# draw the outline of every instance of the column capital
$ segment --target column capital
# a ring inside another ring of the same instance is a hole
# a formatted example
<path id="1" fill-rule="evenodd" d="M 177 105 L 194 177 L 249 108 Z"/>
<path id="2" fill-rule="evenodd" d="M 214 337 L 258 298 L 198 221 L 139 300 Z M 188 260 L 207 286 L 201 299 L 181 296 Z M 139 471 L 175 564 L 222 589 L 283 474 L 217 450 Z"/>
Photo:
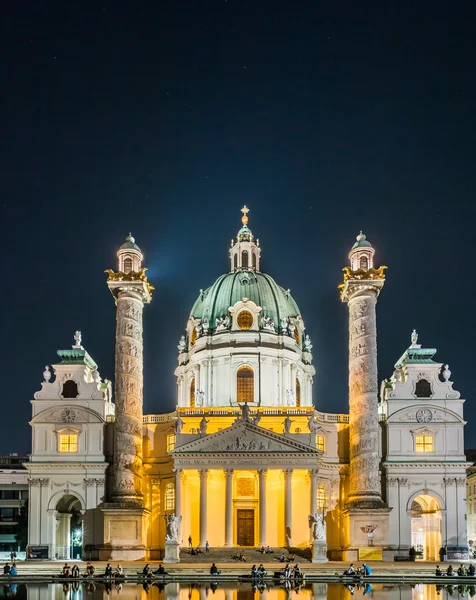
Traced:
<path id="1" fill-rule="evenodd" d="M 228 469 L 224 469 L 224 474 L 227 479 L 232 479 L 234 473 L 234 469 L 230 468 Z"/>
<path id="2" fill-rule="evenodd" d="M 318 469 L 310 469 L 309 468 L 308 473 L 309 478 L 314 479 L 316 479 L 318 475 L 319 471 Z"/>
<path id="3" fill-rule="evenodd" d="M 198 470 L 199 474 L 201 480 L 205 480 L 207 479 L 209 474 L 209 470 L 207 469 L 200 469 Z"/>
<path id="4" fill-rule="evenodd" d="M 285 478 L 288 479 L 288 478 L 290 479 L 292 478 L 293 470 L 294 469 L 283 469 L 282 472 Z"/>
<path id="5" fill-rule="evenodd" d="M 258 470 L 258 474 L 260 479 L 266 479 L 268 474 L 268 469 L 266 468 L 264 469 L 260 469 Z"/>

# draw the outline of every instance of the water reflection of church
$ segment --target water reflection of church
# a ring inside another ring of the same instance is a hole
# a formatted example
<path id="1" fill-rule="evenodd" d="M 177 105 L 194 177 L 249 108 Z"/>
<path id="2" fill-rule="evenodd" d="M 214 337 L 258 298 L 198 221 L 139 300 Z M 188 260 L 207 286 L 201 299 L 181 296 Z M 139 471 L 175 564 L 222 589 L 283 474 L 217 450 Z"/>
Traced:
<path id="1" fill-rule="evenodd" d="M 441 545 L 454 552 L 466 545 L 463 399 L 451 386 L 449 368 L 432 360 L 436 350 L 421 348 L 415 333 L 408 348 L 395 365 L 393 375 L 378 388 L 376 364 L 376 301 L 385 282 L 384 267 L 374 267 L 374 249 L 361 233 L 351 250 L 340 297 L 349 307 L 349 415 L 315 411 L 312 390 L 314 372 L 311 339 L 293 295 L 261 270 L 261 248 L 248 227 L 247 208 L 244 212 L 243 225 L 230 248 L 230 270 L 199 293 L 178 346 L 177 410 L 168 414 L 142 415 L 142 312 L 153 292 L 142 266 L 142 253 L 130 235 L 120 249 L 118 271 L 108 271 L 108 283 L 117 307 L 115 392 L 113 404 L 111 383 L 101 378 L 96 363 L 83 347 L 80 334 L 71 349 L 58 351 L 59 363 L 45 370 L 42 389 L 34 395 L 30 473 L 30 546 L 47 546 L 49 556 L 70 557 L 73 528 L 92 557 L 111 559 L 158 558 L 164 554 L 165 515 L 174 512 L 182 517 L 179 544 L 192 537 L 194 545 L 308 547 L 317 533 L 310 516 L 325 514 L 325 526 L 318 530 L 325 537 L 328 557 L 352 560 L 368 555 L 370 527 L 373 556 L 391 559 L 397 554 L 407 555 L 411 545 L 421 546 L 423 558 L 436 558 Z"/>

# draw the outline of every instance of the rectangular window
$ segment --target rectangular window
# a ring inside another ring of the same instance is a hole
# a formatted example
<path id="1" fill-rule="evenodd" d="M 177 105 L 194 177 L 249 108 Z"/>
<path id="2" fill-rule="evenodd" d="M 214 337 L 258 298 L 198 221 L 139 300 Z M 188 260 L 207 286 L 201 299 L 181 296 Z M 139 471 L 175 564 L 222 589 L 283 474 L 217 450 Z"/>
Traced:
<path id="1" fill-rule="evenodd" d="M 416 442 L 415 446 L 416 452 L 434 452 L 434 435 L 416 435 Z"/>
<path id="2" fill-rule="evenodd" d="M 316 438 L 316 448 L 321 451 L 324 452 L 325 452 L 325 436 L 319 435 L 317 435 Z"/>
<path id="3" fill-rule="evenodd" d="M 65 453 L 76 453 L 78 450 L 78 436 L 75 434 L 61 434 L 59 442 L 59 451 Z"/>
<path id="4" fill-rule="evenodd" d="M 171 434 L 167 436 L 167 453 L 175 448 L 176 439 L 176 435 L 172 434 Z"/>

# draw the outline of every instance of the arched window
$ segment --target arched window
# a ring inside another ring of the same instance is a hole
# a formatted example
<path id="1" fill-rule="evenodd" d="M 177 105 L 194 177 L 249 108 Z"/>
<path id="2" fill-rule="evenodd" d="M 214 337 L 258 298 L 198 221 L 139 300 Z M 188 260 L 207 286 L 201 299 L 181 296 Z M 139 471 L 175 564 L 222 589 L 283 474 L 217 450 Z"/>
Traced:
<path id="1" fill-rule="evenodd" d="M 318 484 L 317 495 L 317 506 L 318 510 L 323 510 L 326 508 L 327 504 L 327 495 L 326 488 L 325 484 L 321 483 Z"/>
<path id="2" fill-rule="evenodd" d="M 189 397 L 190 402 L 190 406 L 191 408 L 195 408 L 195 378 L 192 378 L 190 386 L 190 399 Z"/>
<path id="3" fill-rule="evenodd" d="M 256 269 L 257 263 L 257 259 L 256 254 L 254 251 L 252 254 L 252 266 L 255 271 Z"/>
<path id="4" fill-rule="evenodd" d="M 366 256 L 362 256 L 361 258 L 360 256 L 359 266 L 361 270 L 368 270 L 368 259 Z"/>
<path id="5" fill-rule="evenodd" d="M 168 511 L 174 511 L 175 509 L 175 487 L 173 483 L 168 483 L 165 488 L 165 510 Z"/>
<path id="6" fill-rule="evenodd" d="M 68 380 L 64 382 L 63 387 L 62 394 L 63 398 L 75 398 L 79 395 L 77 383 L 72 380 Z"/>
<path id="7" fill-rule="evenodd" d="M 169 434 L 167 437 L 167 452 L 168 452 L 172 451 L 175 447 L 176 441 L 176 435 L 174 434 Z"/>
<path id="8" fill-rule="evenodd" d="M 248 311 L 244 310 L 239 313 L 239 314 L 237 318 L 237 323 L 241 330 L 246 330 L 250 329 L 253 324 L 253 318 L 252 314 Z"/>
<path id="9" fill-rule="evenodd" d="M 430 384 L 428 380 L 424 379 L 420 379 L 416 384 L 415 389 L 415 396 L 419 398 L 428 398 L 432 396 L 432 393 Z"/>
<path id="10" fill-rule="evenodd" d="M 131 258 L 126 258 L 124 261 L 124 273 L 126 273 L 126 274 L 132 271 L 133 263 Z"/>
<path id="11" fill-rule="evenodd" d="M 296 406 L 299 407 L 301 406 L 301 389 L 299 380 L 296 377 L 296 383 L 295 381 L 296 389 Z"/>
<path id="12" fill-rule="evenodd" d="M 293 336 L 294 336 L 295 341 L 298 346 L 300 345 L 301 341 L 300 335 L 299 333 L 299 329 L 296 327 L 295 327 Z"/>
<path id="13" fill-rule="evenodd" d="M 247 251 L 243 251 L 242 254 L 242 268 L 248 268 L 249 264 L 249 260 L 248 253 Z"/>
<path id="14" fill-rule="evenodd" d="M 190 335 L 190 344 L 193 345 L 195 344 L 197 337 L 197 332 L 195 327 L 194 327 Z"/>
<path id="15" fill-rule="evenodd" d="M 236 270 L 238 266 L 238 256 L 236 253 L 234 256 L 234 269 Z"/>
<path id="16" fill-rule="evenodd" d="M 254 402 L 254 372 L 252 368 L 248 366 L 243 366 L 238 369 L 237 376 L 237 402 L 241 403 L 248 402 Z"/>

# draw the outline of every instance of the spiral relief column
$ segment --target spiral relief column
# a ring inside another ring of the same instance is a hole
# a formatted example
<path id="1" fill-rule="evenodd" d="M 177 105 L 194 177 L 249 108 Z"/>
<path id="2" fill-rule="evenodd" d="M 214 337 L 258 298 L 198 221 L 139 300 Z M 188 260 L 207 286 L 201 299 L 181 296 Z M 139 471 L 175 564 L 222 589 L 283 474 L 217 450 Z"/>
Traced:
<path id="1" fill-rule="evenodd" d="M 104 506 L 105 547 L 101 553 L 103 559 L 132 560 L 145 557 L 147 553 L 145 536 L 147 512 L 143 507 L 142 478 L 143 377 L 143 305 L 151 301 L 153 287 L 148 283 L 142 263 L 143 255 L 130 233 L 125 242 L 118 251 L 118 271 L 108 270 L 108 286 L 116 301 L 115 404 L 113 483 L 112 501 Z"/>
<path id="2" fill-rule="evenodd" d="M 374 250 L 361 231 L 349 254 L 350 267 L 344 267 L 344 282 L 341 286 L 341 300 L 348 303 L 349 309 L 349 396 L 350 430 L 349 438 L 350 450 L 350 485 L 348 505 L 353 506 L 357 505 L 370 507 L 382 505 L 379 465 L 380 461 L 379 450 L 378 390 L 376 308 L 377 298 L 385 282 L 384 267 L 377 269 L 373 267 Z"/>
<path id="3" fill-rule="evenodd" d="M 349 411 L 350 479 L 349 492 L 346 501 L 350 546 L 357 547 L 367 544 L 366 536 L 362 531 L 368 525 L 376 525 L 383 546 L 387 531 L 386 519 L 389 511 L 382 499 L 380 468 L 379 436 L 381 435 L 378 412 L 377 334 L 376 319 L 376 305 L 378 296 L 385 282 L 384 266 L 375 269 L 373 263 L 375 251 L 361 231 L 349 254 L 350 266 L 344 268 L 344 282 L 340 287 L 342 301 L 348 303 L 349 311 Z M 354 559 L 353 554 L 344 558 Z"/>

